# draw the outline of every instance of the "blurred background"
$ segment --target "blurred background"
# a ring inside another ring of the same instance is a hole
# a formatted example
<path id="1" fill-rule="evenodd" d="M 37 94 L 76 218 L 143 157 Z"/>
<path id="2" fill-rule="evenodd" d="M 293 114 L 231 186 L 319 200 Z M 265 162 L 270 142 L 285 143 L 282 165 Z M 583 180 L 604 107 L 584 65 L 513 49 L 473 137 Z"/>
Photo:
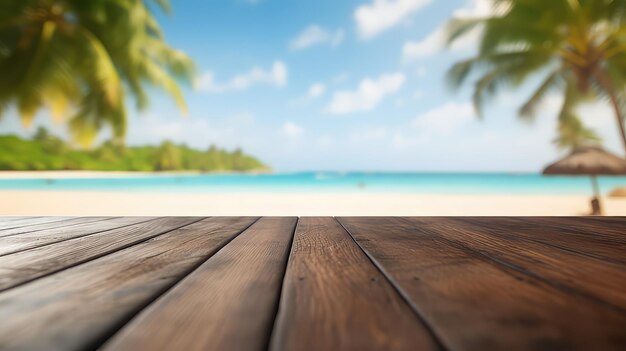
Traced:
<path id="1" fill-rule="evenodd" d="M 266 0 L 182 1 L 170 0 L 2 0 L 0 10 L 0 215 L 588 215 L 593 214 L 626 215 L 626 134 L 623 127 L 626 110 L 626 0 L 350 0 L 342 1 Z"/>

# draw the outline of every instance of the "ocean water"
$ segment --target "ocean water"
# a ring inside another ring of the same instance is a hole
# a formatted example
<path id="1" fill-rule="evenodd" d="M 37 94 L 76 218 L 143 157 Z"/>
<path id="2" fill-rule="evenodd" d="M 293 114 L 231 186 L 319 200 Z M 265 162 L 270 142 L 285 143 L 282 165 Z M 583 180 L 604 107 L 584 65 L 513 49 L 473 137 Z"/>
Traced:
<path id="1" fill-rule="evenodd" d="M 180 175 L 162 174 L 113 178 L 55 179 L 0 179 L 0 189 L 27 190 L 112 191 L 154 191 L 198 193 L 203 192 L 387 192 L 433 194 L 516 194 L 587 195 L 591 193 L 591 183 L 589 177 L 547 177 L 537 174 L 473 173 L 426 173 L 305 172 L 301 173 L 247 174 Z M 600 177 L 600 188 L 605 193 L 617 187 L 626 187 L 626 177 Z"/>

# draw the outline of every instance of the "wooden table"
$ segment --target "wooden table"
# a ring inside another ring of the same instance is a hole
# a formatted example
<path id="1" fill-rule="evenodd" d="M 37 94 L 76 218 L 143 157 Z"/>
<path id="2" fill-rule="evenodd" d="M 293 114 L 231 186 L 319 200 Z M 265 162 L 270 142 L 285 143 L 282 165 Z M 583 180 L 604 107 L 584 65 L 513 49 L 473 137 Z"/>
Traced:
<path id="1" fill-rule="evenodd" d="M 77 350 L 101 348 L 108 350 L 479 350 L 626 350 L 626 218 L 273 218 L 223 217 L 118 218 L 0 217 L 0 349 Z"/>

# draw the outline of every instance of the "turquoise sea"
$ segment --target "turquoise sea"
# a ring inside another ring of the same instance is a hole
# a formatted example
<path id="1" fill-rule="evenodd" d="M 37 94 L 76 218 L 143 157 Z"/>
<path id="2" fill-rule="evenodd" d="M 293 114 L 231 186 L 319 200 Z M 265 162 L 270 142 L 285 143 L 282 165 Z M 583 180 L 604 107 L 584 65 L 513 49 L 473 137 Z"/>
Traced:
<path id="1" fill-rule="evenodd" d="M 263 192 L 388 192 L 437 194 L 540 194 L 587 195 L 592 191 L 589 177 L 547 177 L 536 174 L 476 173 L 388 173 L 366 172 L 303 172 L 301 173 L 248 174 L 180 175 L 147 175 L 122 178 L 52 179 L 0 179 L 0 189 L 28 190 L 125 191 L 155 191 L 178 192 L 246 192 L 250 191 Z M 626 187 L 626 177 L 601 177 L 600 182 L 602 191 L 606 193 L 617 187 Z"/>

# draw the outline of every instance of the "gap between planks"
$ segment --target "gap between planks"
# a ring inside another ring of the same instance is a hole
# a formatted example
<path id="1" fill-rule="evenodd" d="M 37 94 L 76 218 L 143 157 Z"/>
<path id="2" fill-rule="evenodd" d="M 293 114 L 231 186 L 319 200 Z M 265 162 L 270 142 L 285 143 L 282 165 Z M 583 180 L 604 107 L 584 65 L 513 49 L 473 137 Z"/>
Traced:
<path id="1" fill-rule="evenodd" d="M 205 217 L 162 217 L 124 227 L 101 232 L 85 237 L 75 238 L 51 245 L 33 249 L 6 256 L 0 257 L 0 292 L 22 285 L 26 283 L 110 254 L 146 241 L 158 236 L 200 221 Z M 37 269 L 32 269 L 34 264 Z"/>
<path id="2" fill-rule="evenodd" d="M 0 294 L 0 316 L 8 322 L 0 325 L 0 349 L 22 346 L 32 349 L 63 350 L 95 349 L 127 324 L 133 317 L 155 301 L 240 234 L 252 226 L 259 219 L 252 217 L 213 217 L 202 220 L 160 235 L 141 243 L 40 279 Z M 74 323 L 76 319 L 81 320 L 79 324 Z M 37 302 L 43 298 L 46 303 Z"/>
<path id="3" fill-rule="evenodd" d="M 294 217 L 263 217 L 247 230 L 233 240 L 143 311 L 102 346 L 107 350 L 168 349 L 199 349 L 252 350 L 265 348 L 275 319 L 275 314 L 294 231 L 298 219 Z"/>

